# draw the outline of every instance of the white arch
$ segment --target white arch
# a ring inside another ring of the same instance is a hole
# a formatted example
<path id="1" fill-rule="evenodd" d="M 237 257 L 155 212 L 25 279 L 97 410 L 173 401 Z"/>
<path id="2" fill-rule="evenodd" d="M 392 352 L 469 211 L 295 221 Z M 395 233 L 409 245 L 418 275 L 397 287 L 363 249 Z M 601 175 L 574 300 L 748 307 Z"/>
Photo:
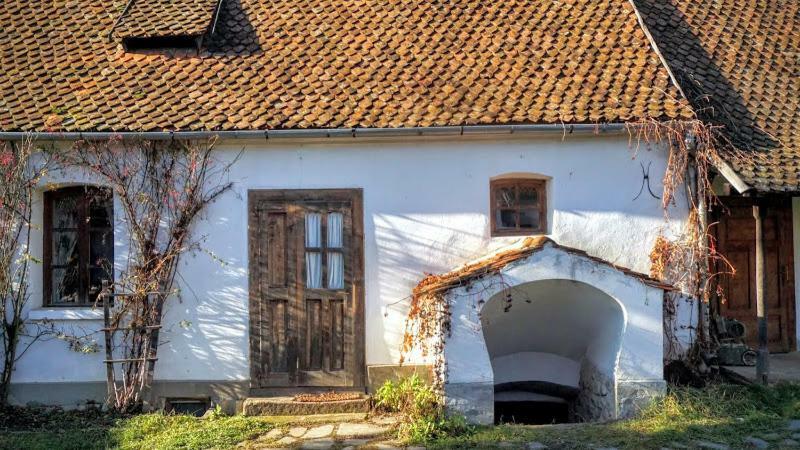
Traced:
<path id="1" fill-rule="evenodd" d="M 627 392 L 619 393 L 620 384 L 636 383 L 656 386 L 655 390 L 663 390 L 662 341 L 662 290 L 644 283 L 641 279 L 592 258 L 547 243 L 543 249 L 504 267 L 499 272 L 450 291 L 446 295 L 451 314 L 451 330 L 444 343 L 446 401 L 449 408 L 467 416 L 470 420 L 480 423 L 493 423 L 494 376 L 480 318 L 481 311 L 492 297 L 514 287 L 545 280 L 569 280 L 588 285 L 602 292 L 618 304 L 623 316 L 622 335 L 616 373 L 617 408 L 609 413 L 612 418 L 630 414 L 620 408 L 628 398 Z"/>

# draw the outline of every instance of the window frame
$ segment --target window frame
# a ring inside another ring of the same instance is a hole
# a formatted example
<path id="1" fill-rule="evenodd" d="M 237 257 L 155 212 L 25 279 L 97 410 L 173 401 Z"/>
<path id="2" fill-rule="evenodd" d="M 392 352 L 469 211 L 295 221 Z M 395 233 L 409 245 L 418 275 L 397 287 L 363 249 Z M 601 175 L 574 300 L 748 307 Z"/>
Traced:
<path id="1" fill-rule="evenodd" d="M 91 208 L 90 204 L 91 196 L 90 191 L 98 192 L 109 188 L 87 185 L 77 185 L 50 190 L 43 192 L 43 257 L 42 261 L 43 271 L 43 307 L 54 308 L 78 308 L 93 307 L 95 302 L 90 301 L 89 294 L 91 279 L 91 232 L 95 229 L 99 229 L 107 227 L 92 227 L 90 223 Z M 54 204 L 57 199 L 74 195 L 78 196 L 78 220 L 76 230 L 78 236 L 79 272 L 78 302 L 70 303 L 54 303 L 52 298 L 53 290 L 53 260 Z M 113 283 L 114 243 L 113 237 L 114 233 L 113 194 L 109 192 L 112 208 L 109 220 L 111 235 L 110 255 L 112 267 L 111 279 Z"/>
<path id="2" fill-rule="evenodd" d="M 548 229 L 547 214 L 547 180 L 538 178 L 503 178 L 490 181 L 490 237 L 523 236 L 546 234 Z M 538 211 L 539 209 L 539 228 L 520 228 L 519 220 L 521 207 L 519 203 L 519 188 L 523 186 L 535 188 L 539 194 Z M 515 187 L 516 196 L 514 209 L 516 210 L 517 223 L 515 228 L 499 228 L 497 221 L 497 212 L 501 209 L 513 209 L 511 208 L 499 208 L 496 201 L 496 194 L 499 188 Z"/>

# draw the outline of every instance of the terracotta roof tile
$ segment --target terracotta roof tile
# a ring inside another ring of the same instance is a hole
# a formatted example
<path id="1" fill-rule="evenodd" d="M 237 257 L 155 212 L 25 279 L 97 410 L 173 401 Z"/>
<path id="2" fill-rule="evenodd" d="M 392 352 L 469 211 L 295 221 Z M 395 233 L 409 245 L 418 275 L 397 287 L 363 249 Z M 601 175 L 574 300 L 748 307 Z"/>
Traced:
<path id="1" fill-rule="evenodd" d="M 113 36 L 122 38 L 129 37 L 189 36 L 200 36 L 206 34 L 210 29 L 219 4 L 220 0 L 130 0 L 130 1 L 113 30 Z"/>
<path id="2" fill-rule="evenodd" d="M 525 238 L 508 247 L 500 249 L 495 252 L 464 265 L 450 272 L 438 275 L 434 274 L 427 275 L 413 290 L 415 296 L 419 296 L 445 292 L 453 288 L 465 285 L 474 280 L 493 275 L 511 263 L 527 257 L 546 248 L 550 247 L 583 257 L 618 270 L 627 275 L 638 279 L 650 286 L 665 290 L 678 290 L 673 286 L 665 283 L 650 276 L 610 262 L 601 258 L 590 255 L 584 251 L 570 247 L 561 245 L 546 236 L 538 236 Z"/>
<path id="3" fill-rule="evenodd" d="M 125 53 L 119 45 L 119 36 L 161 32 L 164 25 L 170 33 L 196 33 L 208 25 L 214 0 L 135 0 L 111 42 L 107 37 L 126 3 L 121 0 L 102 2 L 86 0 L 6 0 L 0 10 L 0 130 L 132 131 L 267 128 L 395 127 L 514 123 L 619 122 L 651 117 L 661 119 L 692 116 L 690 108 L 682 99 L 638 24 L 633 6 L 626 0 L 457 0 L 421 2 L 402 0 L 222 0 L 214 34 L 207 35 L 202 52 Z"/>
<path id="4" fill-rule="evenodd" d="M 798 180 L 800 173 L 800 2 L 793 0 L 634 0 L 647 26 L 686 95 L 701 118 L 723 126 L 727 136 L 740 152 L 745 152 L 751 158 L 739 158 L 731 154 L 730 162 L 745 182 L 759 190 L 770 191 L 800 191 Z"/>

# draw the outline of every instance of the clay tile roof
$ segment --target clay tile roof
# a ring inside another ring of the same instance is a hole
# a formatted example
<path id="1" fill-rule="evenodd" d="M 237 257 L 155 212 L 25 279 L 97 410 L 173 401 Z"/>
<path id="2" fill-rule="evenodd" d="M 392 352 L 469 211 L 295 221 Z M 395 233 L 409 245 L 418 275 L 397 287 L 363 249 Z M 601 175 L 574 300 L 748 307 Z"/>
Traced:
<path id="1" fill-rule="evenodd" d="M 113 35 L 120 38 L 131 37 L 188 36 L 198 36 L 206 34 L 210 29 L 220 0 L 131 0 L 113 30 Z"/>
<path id="2" fill-rule="evenodd" d="M 624 122 L 647 118 L 663 119 L 689 117 L 693 114 L 652 48 L 628 0 L 393 0 L 222 0 L 214 33 L 207 37 L 201 52 L 127 53 L 108 35 L 125 5 L 123 1 L 61 0 L 4 0 L 0 10 L 0 130 L 127 131 L 281 129 L 357 127 L 403 127 L 487 124 Z M 206 25 L 211 2 L 192 0 L 195 6 L 159 11 L 154 7 L 170 1 L 134 0 L 126 25 L 147 33 L 173 23 L 183 32 L 192 32 Z"/>
<path id="3" fill-rule="evenodd" d="M 747 184 L 761 191 L 800 191 L 800 2 L 794 0 L 635 0 L 636 6 L 679 83 L 700 117 L 722 126 L 728 138 L 739 151 L 753 156 L 749 159 L 731 156 L 730 163 Z"/>
<path id="4" fill-rule="evenodd" d="M 524 239 L 515 244 L 462 266 L 450 272 L 438 275 L 432 274 L 425 277 L 413 290 L 413 295 L 417 297 L 445 292 L 456 287 L 468 284 L 472 281 L 487 276 L 491 276 L 510 264 L 549 247 L 556 248 L 566 252 L 587 258 L 620 271 L 629 276 L 637 278 L 646 284 L 664 290 L 678 290 L 673 286 L 662 282 L 650 276 L 612 263 L 598 257 L 592 256 L 581 250 L 561 245 L 546 236 L 538 236 Z"/>

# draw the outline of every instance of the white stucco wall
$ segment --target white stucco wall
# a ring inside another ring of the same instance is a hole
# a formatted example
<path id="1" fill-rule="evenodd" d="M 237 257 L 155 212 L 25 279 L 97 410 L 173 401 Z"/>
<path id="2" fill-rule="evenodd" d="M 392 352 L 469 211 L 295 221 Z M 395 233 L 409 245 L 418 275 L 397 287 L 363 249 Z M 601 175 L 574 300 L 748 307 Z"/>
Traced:
<path id="1" fill-rule="evenodd" d="M 364 195 L 366 319 L 366 364 L 397 363 L 410 290 L 427 273 L 444 272 L 516 239 L 489 237 L 489 178 L 513 172 L 535 173 L 549 177 L 548 190 L 550 235 L 561 244 L 586 250 L 611 262 L 645 272 L 649 269 L 648 255 L 658 232 L 681 229 L 686 210 L 682 199 L 666 220 L 660 201 L 644 193 L 634 202 L 643 180 L 640 163 L 650 167 L 651 188 L 659 194 L 666 158 L 663 151 L 640 149 L 634 159 L 626 136 L 552 136 L 535 138 L 508 138 L 414 139 L 402 141 L 355 140 L 300 143 L 296 141 L 252 142 L 233 141 L 218 143 L 221 159 L 234 158 L 244 147 L 244 151 L 231 173 L 234 189 L 209 208 L 196 233 L 206 237 L 204 247 L 226 262 L 224 266 L 202 253 L 185 257 L 179 270 L 183 298 L 168 305 L 156 376 L 159 380 L 246 380 L 249 376 L 247 321 L 247 193 L 249 189 L 362 188 Z M 14 382 L 71 381 L 100 381 L 105 378 L 101 355 L 81 355 L 68 351 L 61 341 L 37 344 L 20 360 Z M 93 330 L 100 327 L 99 315 L 90 311 L 38 310 L 31 312 L 37 317 L 62 318 L 66 315 L 81 315 L 85 320 L 65 320 L 64 326 Z M 650 354 L 644 360 L 621 361 L 622 377 L 656 376 L 661 370 Z M 655 317 L 649 312 L 661 299 L 654 299 L 652 305 L 629 312 L 629 321 L 644 321 L 649 328 Z M 41 269 L 36 267 L 32 278 L 32 305 L 41 306 Z M 123 263 L 126 239 L 119 230 L 115 238 L 117 264 Z M 70 175 L 50 182 L 72 181 Z M 41 234 L 33 250 L 41 250 Z M 651 335 L 632 338 L 661 339 Z M 185 327 L 177 325 L 181 320 L 191 324 Z"/>

